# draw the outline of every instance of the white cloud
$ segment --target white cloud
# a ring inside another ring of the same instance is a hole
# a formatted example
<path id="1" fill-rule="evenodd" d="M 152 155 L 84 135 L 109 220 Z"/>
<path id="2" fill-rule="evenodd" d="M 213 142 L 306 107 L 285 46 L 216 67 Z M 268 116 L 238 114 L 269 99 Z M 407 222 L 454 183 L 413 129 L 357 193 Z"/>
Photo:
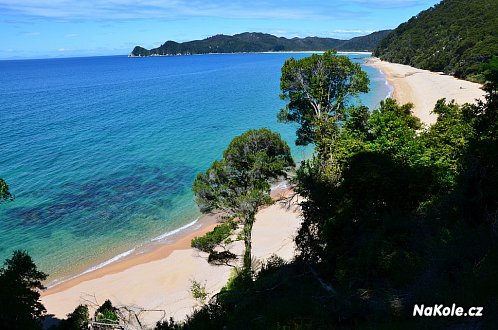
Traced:
<path id="1" fill-rule="evenodd" d="M 227 0 L 216 1 L 212 0 L 197 0 L 193 1 L 183 0 L 89 0 L 85 1 L 69 0 L 25 0 L 21 2 L 17 0 L 0 0 L 0 10 L 5 15 L 23 15 L 55 19 L 82 20 L 124 20 L 148 18 L 149 19 L 156 18 L 175 19 L 185 17 L 201 17 L 206 16 L 232 18 L 292 19 L 307 18 L 325 18 L 324 14 L 318 9 L 313 6 L 296 5 L 290 6 L 284 6 L 279 2 L 272 3 L 262 0 L 253 1 L 250 6 L 246 1 L 240 0 L 231 1 Z"/>
<path id="2" fill-rule="evenodd" d="M 21 35 L 26 36 L 38 36 L 42 34 L 39 32 L 24 32 L 22 33 L 21 34 Z"/>

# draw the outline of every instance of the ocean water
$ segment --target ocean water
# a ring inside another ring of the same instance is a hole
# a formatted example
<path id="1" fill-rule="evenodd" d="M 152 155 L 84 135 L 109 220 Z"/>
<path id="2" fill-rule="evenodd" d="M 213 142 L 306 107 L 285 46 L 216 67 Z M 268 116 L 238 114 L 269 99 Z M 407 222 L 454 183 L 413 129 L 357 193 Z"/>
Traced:
<path id="1" fill-rule="evenodd" d="M 251 128 L 267 127 L 280 133 L 291 146 L 294 157 L 298 160 L 310 156 L 310 148 L 294 147 L 296 126 L 277 123 L 276 114 L 284 104 L 279 98 L 280 67 L 288 57 L 302 58 L 307 54 L 234 54 L 172 57 L 128 58 L 124 56 L 12 61 L 0 61 L 0 177 L 6 180 L 16 198 L 14 202 L 0 205 L 0 261 L 8 258 L 15 249 L 26 249 L 33 257 L 39 268 L 57 278 L 110 262 L 130 253 L 130 249 L 154 240 L 164 239 L 169 233 L 193 222 L 200 215 L 193 200 L 191 186 L 196 174 L 206 169 L 213 160 L 220 158 L 223 150 L 233 137 Z M 369 67 L 364 67 L 371 79 L 371 92 L 357 100 L 372 108 L 388 95 L 389 89 L 381 72 Z M 347 55 L 362 64 L 367 55 Z"/>

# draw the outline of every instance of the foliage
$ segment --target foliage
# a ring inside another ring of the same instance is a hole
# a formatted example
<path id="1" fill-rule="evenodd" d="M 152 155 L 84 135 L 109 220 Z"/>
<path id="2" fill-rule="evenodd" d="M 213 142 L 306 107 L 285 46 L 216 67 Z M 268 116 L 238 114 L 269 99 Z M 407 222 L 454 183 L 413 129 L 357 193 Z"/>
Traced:
<path id="1" fill-rule="evenodd" d="M 479 303 L 490 311 L 483 324 L 490 326 L 498 306 L 493 298 L 498 292 L 490 283 L 498 274 L 498 269 L 492 265 L 498 250 L 495 227 L 498 208 L 498 195 L 495 188 L 498 183 L 497 114 L 498 107 L 493 96 L 488 94 L 487 103 L 460 106 L 440 100 L 433 111 L 439 116 L 437 122 L 428 129 L 420 131 L 421 125 L 410 113 L 411 105 L 400 106 L 394 100 L 387 100 L 366 119 L 366 125 L 344 124 L 333 147 L 331 157 L 340 160 L 339 177 L 332 180 L 316 168 L 322 165 L 314 160 L 305 163 L 298 172 L 298 191 L 306 199 L 303 205 L 304 222 L 296 239 L 300 252 L 300 259 L 316 265 L 327 282 L 332 283 L 344 301 L 336 312 L 338 317 L 353 320 L 355 325 L 392 323 L 422 327 L 428 326 L 427 321 L 410 319 L 413 305 L 420 302 L 428 304 L 442 303 L 469 306 Z M 459 326 L 466 327 L 476 323 L 465 319 Z M 430 326 L 449 324 L 441 320 Z M 347 321 L 337 323 L 345 325 Z"/>
<path id="2" fill-rule="evenodd" d="M 198 249 L 205 252 L 212 252 L 215 247 L 226 240 L 232 233 L 237 227 L 237 223 L 230 219 L 218 225 L 211 231 L 200 237 L 196 237 L 192 239 L 191 243 L 191 247 Z"/>
<path id="3" fill-rule="evenodd" d="M 191 280 L 191 285 L 190 290 L 193 298 L 201 305 L 205 303 L 207 298 L 208 294 L 206 291 L 206 285 L 194 280 Z"/>
<path id="4" fill-rule="evenodd" d="M 2 179 L 0 177 L 0 204 L 5 201 L 11 201 L 15 198 L 13 196 L 9 191 L 9 187 L 7 183 Z"/>
<path id="5" fill-rule="evenodd" d="M 214 264 L 217 265 L 229 265 L 229 262 L 236 259 L 237 257 L 235 254 L 229 251 L 223 251 L 219 252 L 215 251 L 211 251 L 208 257 L 208 263 Z"/>
<path id="6" fill-rule="evenodd" d="M 98 322 L 111 324 L 115 324 L 119 323 L 119 317 L 117 313 L 117 309 L 113 306 L 111 301 L 110 300 L 106 300 L 95 312 L 95 320 Z M 102 326 L 103 329 L 106 329 L 106 326 Z"/>
<path id="7" fill-rule="evenodd" d="M 216 35 L 205 39 L 179 43 L 172 41 L 168 41 L 159 47 L 148 50 L 137 45 L 133 50 L 131 54 L 135 56 L 168 55 L 180 55 L 218 53 L 257 52 L 280 51 L 311 51 L 335 49 L 343 51 L 358 51 L 373 50 L 378 44 L 390 31 L 385 30 L 372 33 L 366 36 L 356 37 L 349 40 L 342 40 L 330 38 L 309 37 L 305 38 L 295 38 L 289 39 L 262 33 L 242 33 L 231 36 L 225 35 Z"/>
<path id="8" fill-rule="evenodd" d="M 317 144 L 318 154 L 324 154 L 327 150 L 322 150 L 335 136 L 338 123 L 344 120 L 347 115 L 348 101 L 361 92 L 367 92 L 369 80 L 365 72 L 361 70 L 360 65 L 353 63 L 347 56 L 337 56 L 335 51 L 328 51 L 321 55 L 316 54 L 299 60 L 290 57 L 283 65 L 280 87 L 282 92 L 281 98 L 287 101 L 286 107 L 281 110 L 277 118 L 284 122 L 297 122 L 300 126 L 297 131 L 297 145 Z"/>
<path id="9" fill-rule="evenodd" d="M 48 275 L 38 270 L 31 257 L 25 251 L 15 250 L 11 258 L 6 260 L 3 266 L 0 270 L 0 329 L 41 329 L 41 322 L 46 312 L 45 308 L 39 300 L 40 296 L 39 291 L 45 289 L 41 282 L 47 278 Z"/>
<path id="10" fill-rule="evenodd" d="M 173 330 L 180 329 L 182 328 L 180 324 L 176 324 L 172 317 L 170 319 L 166 321 L 158 322 L 157 323 L 154 329 L 155 330 Z"/>
<path id="11" fill-rule="evenodd" d="M 245 270 L 250 271 L 251 253 L 251 233 L 255 215 L 260 206 L 271 203 L 270 190 L 270 180 L 274 180 L 280 177 L 285 177 L 287 170 L 294 166 L 289 147 L 281 138 L 279 134 L 266 129 L 251 130 L 233 139 L 223 154 L 223 160 L 214 162 L 206 172 L 198 174 L 193 186 L 196 201 L 202 212 L 224 211 L 228 216 L 236 216 L 240 218 L 243 224 L 243 235 L 245 246 L 244 260 Z M 217 235 L 219 239 L 223 235 Z"/>
<path id="12" fill-rule="evenodd" d="M 363 108 L 352 108 L 335 127 L 335 138 L 316 142 L 327 144 L 327 153 L 304 162 L 297 172 L 297 191 L 302 197 L 303 222 L 296 238 L 299 255 L 291 264 L 275 258 L 265 263 L 254 281 L 248 281 L 244 273 L 235 271 L 225 288 L 181 325 L 183 329 L 454 329 L 494 329 L 498 320 L 498 285 L 498 238 L 496 228 L 498 217 L 498 95 L 495 87 L 498 83 L 498 66 L 494 60 L 485 68 L 487 101 L 461 106 L 440 99 L 433 110 L 438 116 L 437 122 L 426 129 L 412 114 L 412 105 L 399 105 L 396 101 L 388 99 L 370 113 Z M 422 303 L 429 307 L 435 304 L 484 307 L 483 318 L 413 318 L 413 306 Z"/>
<path id="13" fill-rule="evenodd" d="M 243 279 L 243 273 L 239 273 L 232 283 L 230 290 L 223 290 L 209 303 L 193 313 L 182 325 L 182 329 L 328 329 L 333 320 L 330 313 L 333 309 L 333 304 L 318 282 L 313 278 L 305 265 L 300 263 L 288 265 L 278 262 L 259 274 L 253 282 L 248 282 Z"/>
<path id="14" fill-rule="evenodd" d="M 498 2 L 494 0 L 443 0 L 437 5 L 418 14 L 407 22 L 402 24 L 381 41 L 374 54 L 384 60 L 405 64 L 424 69 L 444 72 L 458 77 L 481 81 L 483 72 L 481 64 L 490 60 L 494 55 L 498 54 Z"/>
<path id="15" fill-rule="evenodd" d="M 488 103 L 494 103 L 498 102 L 498 56 L 494 56 L 490 62 L 483 65 L 482 68 L 485 83 L 484 85 L 484 89 L 488 94 Z"/>
<path id="16" fill-rule="evenodd" d="M 78 305 L 73 312 L 67 315 L 67 319 L 63 320 L 56 326 L 49 329 L 60 330 L 79 330 L 88 329 L 89 319 L 89 313 L 88 306 L 84 305 Z"/>

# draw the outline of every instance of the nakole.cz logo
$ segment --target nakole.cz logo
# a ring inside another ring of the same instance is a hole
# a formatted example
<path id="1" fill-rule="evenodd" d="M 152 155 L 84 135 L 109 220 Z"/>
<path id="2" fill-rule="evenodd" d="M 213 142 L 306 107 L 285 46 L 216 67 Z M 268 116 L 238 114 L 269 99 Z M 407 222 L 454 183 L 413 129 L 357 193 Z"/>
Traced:
<path id="1" fill-rule="evenodd" d="M 457 307 L 455 303 L 451 307 L 441 304 L 437 304 L 433 306 L 428 306 L 415 304 L 413 312 L 413 316 L 440 316 L 447 317 L 451 316 L 464 317 L 469 316 L 474 317 L 478 317 L 482 316 L 483 307 L 471 307 L 467 310 L 462 307 Z"/>

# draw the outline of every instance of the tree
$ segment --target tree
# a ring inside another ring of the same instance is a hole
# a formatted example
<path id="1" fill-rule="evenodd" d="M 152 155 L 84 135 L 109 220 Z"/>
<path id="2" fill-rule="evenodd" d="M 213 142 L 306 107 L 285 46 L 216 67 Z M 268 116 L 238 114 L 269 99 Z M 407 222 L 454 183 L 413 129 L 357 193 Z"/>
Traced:
<path id="1" fill-rule="evenodd" d="M 487 93 L 487 98 L 488 104 L 492 105 L 498 103 L 498 56 L 494 56 L 490 62 L 483 65 L 482 67 L 484 72 L 483 72 L 485 80 L 484 89 Z"/>
<path id="2" fill-rule="evenodd" d="M 41 320 L 43 319 L 46 309 L 39 300 L 40 295 L 39 291 L 45 288 L 41 282 L 46 279 L 48 275 L 42 272 L 38 271 L 36 266 L 31 257 L 24 251 L 15 250 L 11 258 L 6 260 L 3 266 L 0 270 L 0 329 L 41 329 Z"/>
<path id="3" fill-rule="evenodd" d="M 282 93 L 281 98 L 287 101 L 287 106 L 279 111 L 278 118 L 284 122 L 297 122 L 300 126 L 297 131 L 296 145 L 307 145 L 315 142 L 319 155 L 325 155 L 331 139 L 333 140 L 337 132 L 337 124 L 346 118 L 350 109 L 347 103 L 361 92 L 368 92 L 369 79 L 366 73 L 362 71 L 360 65 L 353 63 L 347 56 L 337 56 L 335 51 L 328 51 L 321 55 L 316 54 L 299 60 L 290 57 L 283 65 L 280 85 Z"/>
<path id="4" fill-rule="evenodd" d="M 89 320 L 89 310 L 87 305 L 78 305 L 73 312 L 68 314 L 66 319 L 61 321 L 61 323 L 53 327 L 53 330 L 79 330 L 88 328 Z"/>
<path id="5" fill-rule="evenodd" d="M 2 179 L 0 177 L 0 204 L 5 201 L 11 201 L 15 198 L 13 196 L 9 191 L 9 187 L 7 183 Z"/>
<path id="6" fill-rule="evenodd" d="M 224 153 L 222 160 L 215 161 L 205 173 L 200 173 L 195 180 L 193 188 L 197 203 L 203 213 L 221 211 L 230 216 L 236 216 L 243 222 L 243 234 L 245 246 L 244 261 L 244 270 L 250 273 L 251 255 L 251 234 L 256 212 L 260 206 L 271 203 L 270 190 L 270 180 L 286 176 L 286 171 L 294 166 L 289 147 L 281 138 L 279 134 L 263 128 L 256 130 L 251 130 L 233 139 Z"/>

